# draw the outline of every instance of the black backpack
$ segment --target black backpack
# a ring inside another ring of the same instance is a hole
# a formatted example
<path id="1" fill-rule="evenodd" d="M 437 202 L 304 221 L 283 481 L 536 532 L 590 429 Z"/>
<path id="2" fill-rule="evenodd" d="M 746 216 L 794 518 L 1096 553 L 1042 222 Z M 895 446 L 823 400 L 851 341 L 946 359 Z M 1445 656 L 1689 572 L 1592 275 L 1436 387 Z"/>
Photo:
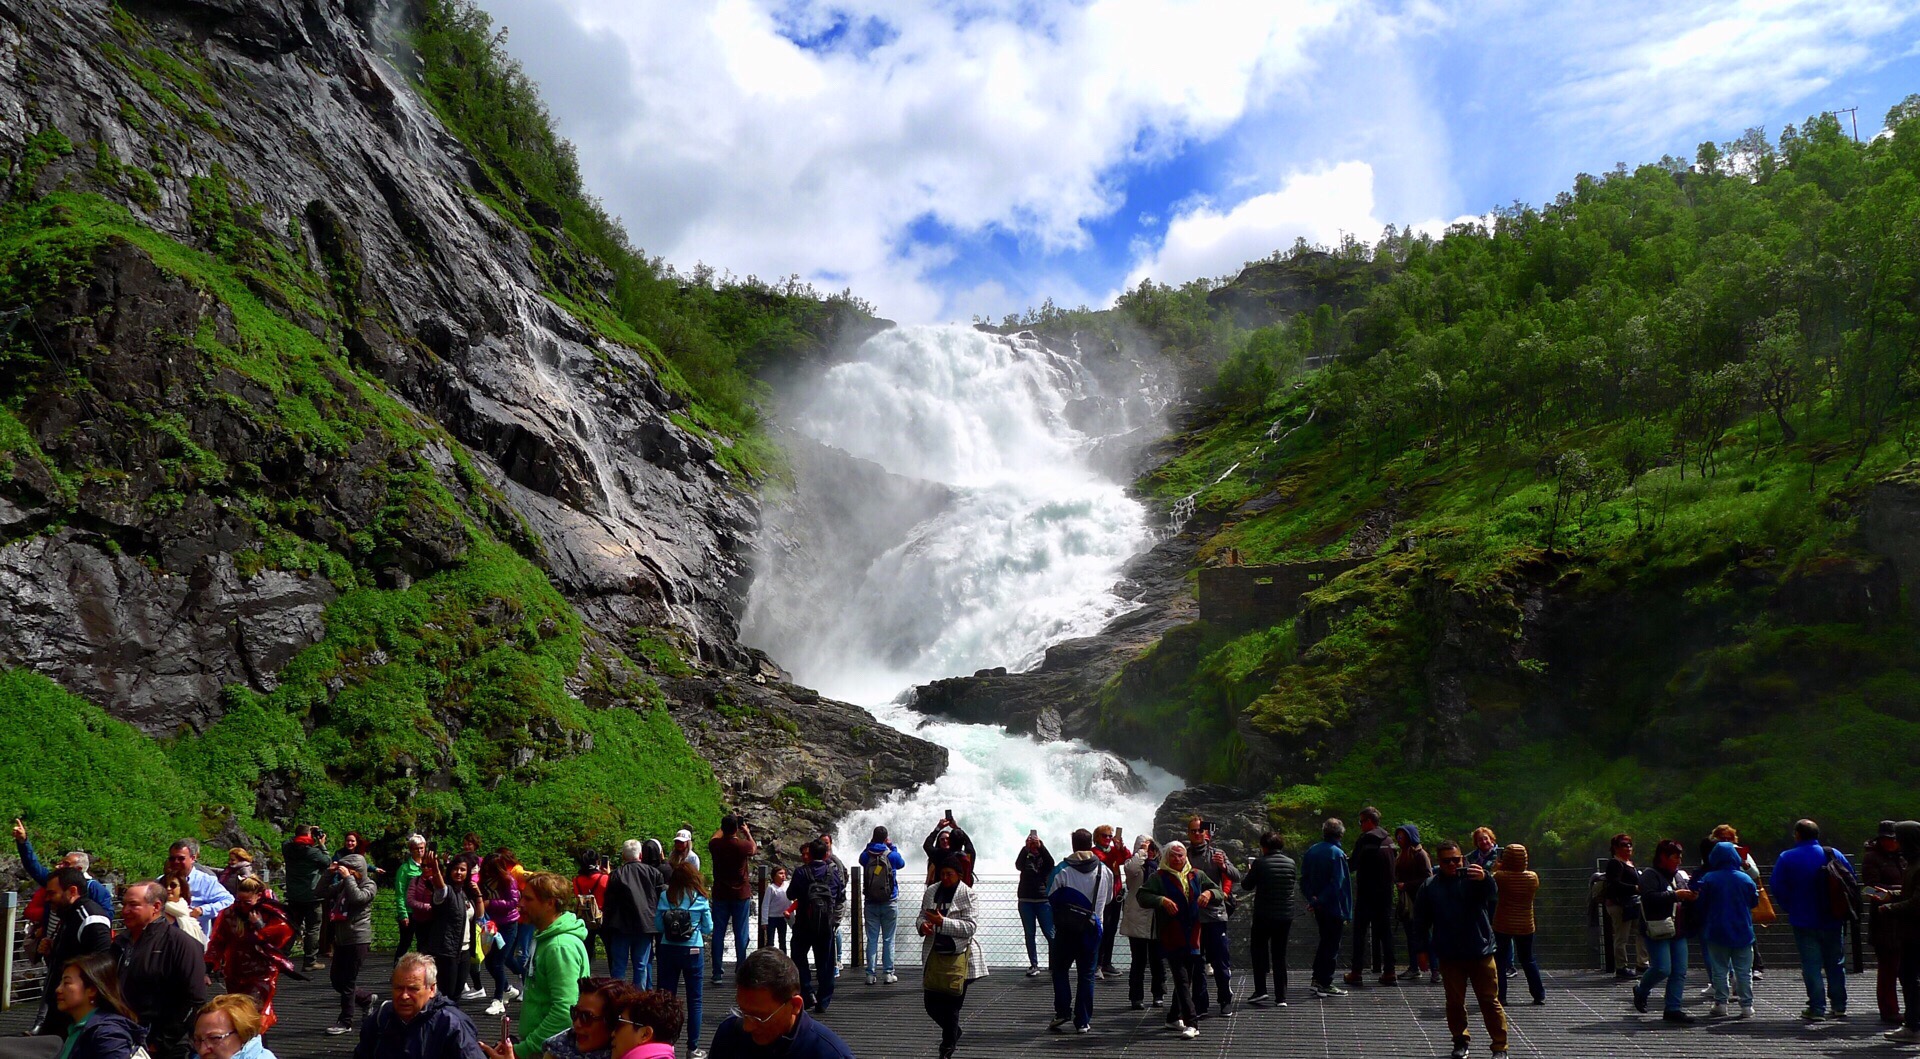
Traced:
<path id="1" fill-rule="evenodd" d="M 805 885 L 802 896 L 800 915 L 805 923 L 819 931 L 831 930 L 834 919 L 834 909 L 836 894 L 831 867 L 827 862 L 816 862 L 816 866 L 803 869 Z"/>
<path id="2" fill-rule="evenodd" d="M 669 906 L 660 917 L 660 926 L 664 940 L 675 943 L 686 943 L 693 940 L 695 932 L 694 921 L 690 909 Z"/>
<path id="3" fill-rule="evenodd" d="M 863 890 L 866 903 L 870 905 L 891 903 L 895 900 L 896 884 L 896 873 L 889 859 L 889 854 L 883 852 L 875 856 L 873 860 L 864 873 Z"/>
<path id="4" fill-rule="evenodd" d="M 1826 858 L 1821 871 L 1821 875 L 1830 914 L 1843 922 L 1858 922 L 1862 916 L 1863 910 L 1861 887 L 1855 874 L 1842 865 L 1833 848 L 1825 847 Z"/>

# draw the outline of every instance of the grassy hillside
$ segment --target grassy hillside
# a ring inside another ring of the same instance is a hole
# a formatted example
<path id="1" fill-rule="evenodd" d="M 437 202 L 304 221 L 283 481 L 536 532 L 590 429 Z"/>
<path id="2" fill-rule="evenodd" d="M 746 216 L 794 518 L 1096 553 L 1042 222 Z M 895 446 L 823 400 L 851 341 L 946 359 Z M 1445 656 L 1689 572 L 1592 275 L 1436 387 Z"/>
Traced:
<path id="1" fill-rule="evenodd" d="M 1723 818 L 1770 837 L 1801 813 L 1827 818 L 1847 836 L 1909 803 L 1919 772 L 1898 749 L 1920 734 L 1920 652 L 1885 558 L 1864 542 L 1859 521 L 1872 489 L 1920 456 L 1920 122 L 1863 145 L 1822 117 L 1778 137 L 1702 146 L 1694 165 L 1674 161 L 1585 177 L 1543 208 L 1518 207 L 1436 238 L 1391 230 L 1377 243 L 1277 255 L 1269 264 L 1347 262 L 1342 292 L 1249 332 L 1195 296 L 1168 331 L 1207 334 L 1218 373 L 1210 419 L 1141 487 L 1166 506 L 1187 497 L 1221 526 L 1201 551 L 1202 561 L 1286 562 L 1353 555 L 1378 558 L 1307 596 L 1299 620 L 1269 629 L 1179 629 L 1106 689 L 1107 724 L 1137 732 L 1176 723 L 1189 775 L 1256 785 L 1294 825 L 1370 802 L 1454 836 L 1483 821 L 1576 860 L 1621 826 L 1688 836 Z"/>

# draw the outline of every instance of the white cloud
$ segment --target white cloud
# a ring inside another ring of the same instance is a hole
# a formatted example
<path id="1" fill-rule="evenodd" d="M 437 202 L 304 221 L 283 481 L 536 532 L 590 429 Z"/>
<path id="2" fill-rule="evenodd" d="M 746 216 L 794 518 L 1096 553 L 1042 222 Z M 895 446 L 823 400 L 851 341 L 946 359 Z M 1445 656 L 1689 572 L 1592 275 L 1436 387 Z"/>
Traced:
<path id="1" fill-rule="evenodd" d="M 1216 136 L 1308 65 L 1304 46 L 1356 0 L 1314 0 L 1221 4 L 1192 0 L 1095 0 L 1089 4 L 926 7 L 871 0 L 799 6 L 798 14 L 754 0 L 724 0 L 706 7 L 656 0 L 485 0 L 489 9 L 513 30 L 511 49 L 549 93 L 589 112 L 582 116 L 556 106 L 564 130 L 591 129 L 578 144 L 587 181 L 627 223 L 636 243 L 683 266 L 698 260 L 765 275 L 836 273 L 888 313 L 910 320 L 969 314 L 976 306 L 952 303 L 927 277 L 945 258 L 908 240 L 915 225 L 929 222 L 964 233 L 1003 232 L 1044 253 L 1085 248 L 1085 222 L 1110 214 L 1122 202 L 1112 175 L 1118 165 L 1168 155 L 1190 141 Z M 873 47 L 810 51 L 781 36 L 779 17 L 815 30 L 830 23 L 823 10 L 860 26 L 879 19 L 892 34 Z M 583 49 L 602 50 L 615 41 L 627 60 L 609 84 L 605 64 L 579 62 Z"/>
<path id="2" fill-rule="evenodd" d="M 1248 198 L 1225 210 L 1206 202 L 1178 212 L 1168 226 L 1165 237 L 1148 255 L 1140 255 L 1125 283 L 1130 288 L 1144 278 L 1177 285 L 1190 279 L 1237 273 L 1245 263 L 1291 246 L 1298 237 L 1323 246 L 1337 244 L 1343 232 L 1369 241 L 1378 237 L 1385 223 L 1374 215 L 1374 172 L 1366 162 L 1349 161 L 1323 169 L 1289 176 L 1278 189 Z"/>

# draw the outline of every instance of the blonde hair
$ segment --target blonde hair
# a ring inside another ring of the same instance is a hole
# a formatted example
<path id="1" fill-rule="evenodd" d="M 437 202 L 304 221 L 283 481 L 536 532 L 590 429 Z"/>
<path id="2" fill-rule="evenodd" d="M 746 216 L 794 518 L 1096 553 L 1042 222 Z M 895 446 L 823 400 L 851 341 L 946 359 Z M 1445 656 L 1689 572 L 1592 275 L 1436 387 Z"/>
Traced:
<path id="1" fill-rule="evenodd" d="M 244 994 L 230 993 L 213 997 L 195 1013 L 195 1022 L 209 1014 L 220 1013 L 226 1016 L 244 1043 L 260 1035 L 263 1021 L 261 1012 L 254 998 Z"/>
<path id="2" fill-rule="evenodd" d="M 542 900 L 564 907 L 566 900 L 571 894 L 571 882 L 560 875 L 550 872 L 537 872 L 529 875 L 521 884 L 522 891 L 531 893 Z"/>
<path id="3" fill-rule="evenodd" d="M 1476 843 L 1484 835 L 1492 845 L 1497 847 L 1499 844 L 1494 832 L 1490 827 L 1482 826 L 1475 829 L 1471 834 L 1471 839 Z"/>

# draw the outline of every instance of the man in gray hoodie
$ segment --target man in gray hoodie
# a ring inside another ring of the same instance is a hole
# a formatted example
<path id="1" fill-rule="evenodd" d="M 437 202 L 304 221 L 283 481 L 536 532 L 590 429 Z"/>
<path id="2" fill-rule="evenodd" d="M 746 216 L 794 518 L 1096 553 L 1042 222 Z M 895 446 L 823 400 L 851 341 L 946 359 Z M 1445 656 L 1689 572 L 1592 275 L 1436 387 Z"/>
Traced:
<path id="1" fill-rule="evenodd" d="M 1231 900 L 1211 903 L 1200 910 L 1202 952 L 1215 980 L 1221 1017 L 1232 1017 L 1231 967 L 1228 937 L 1228 920 L 1234 890 L 1243 880 L 1242 873 L 1213 841 L 1213 826 L 1198 815 L 1191 815 L 1187 819 L 1189 861 L 1224 891 Z M 1196 1014 L 1205 1014 L 1209 1006 L 1206 991 L 1196 985 L 1194 998 Z"/>

